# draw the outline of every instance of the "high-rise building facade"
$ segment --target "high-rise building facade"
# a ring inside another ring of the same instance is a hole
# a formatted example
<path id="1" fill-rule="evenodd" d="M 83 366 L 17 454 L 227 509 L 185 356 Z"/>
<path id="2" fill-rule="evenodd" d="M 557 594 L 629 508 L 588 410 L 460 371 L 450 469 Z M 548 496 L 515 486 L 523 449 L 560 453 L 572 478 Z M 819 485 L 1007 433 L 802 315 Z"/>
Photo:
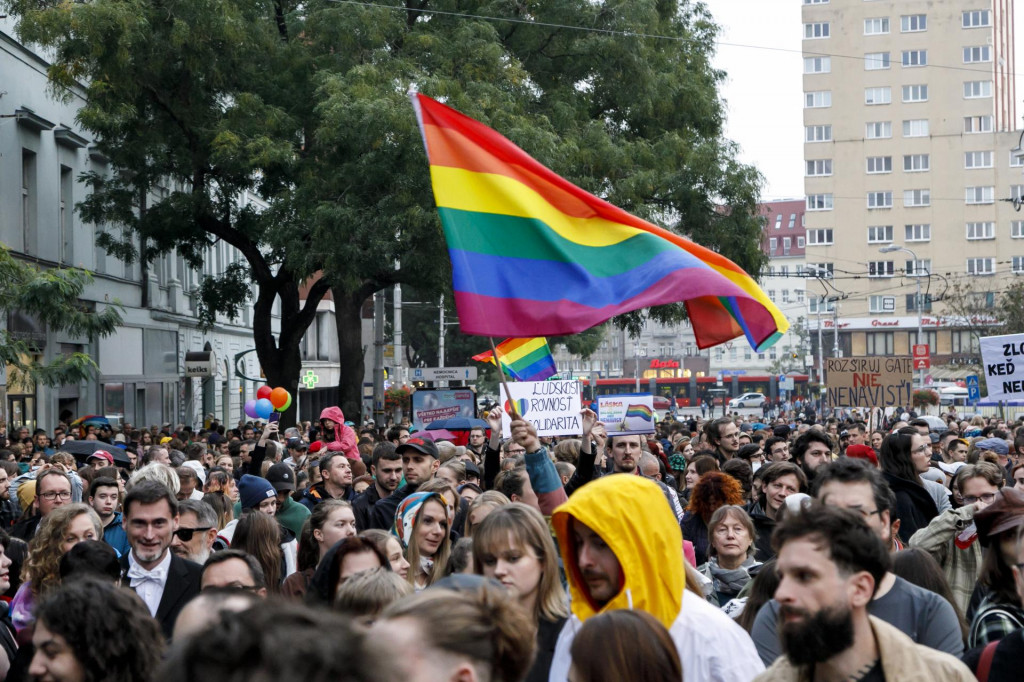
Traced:
<path id="1" fill-rule="evenodd" d="M 844 355 L 909 355 L 920 323 L 935 366 L 974 362 L 979 319 L 1015 275 L 1024 274 L 1024 217 L 1009 200 L 1024 195 L 1024 158 L 1012 150 L 1020 145 L 1014 85 L 1013 0 L 964 0 L 941 2 L 918 0 L 803 0 L 803 69 L 807 290 L 811 305 L 809 327 L 816 332 L 819 308 L 825 330 L 825 357 L 832 355 L 832 332 L 838 327 L 837 349 Z M 973 332 L 952 312 L 951 298 L 957 291 L 978 302 L 983 313 L 972 320 Z"/>

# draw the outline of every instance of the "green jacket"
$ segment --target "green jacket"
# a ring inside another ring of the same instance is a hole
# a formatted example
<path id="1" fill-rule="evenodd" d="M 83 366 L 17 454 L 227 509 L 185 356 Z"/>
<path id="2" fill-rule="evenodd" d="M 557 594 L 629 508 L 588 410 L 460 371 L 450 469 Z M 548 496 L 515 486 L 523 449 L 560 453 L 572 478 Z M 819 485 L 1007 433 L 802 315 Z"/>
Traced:
<path id="1" fill-rule="evenodd" d="M 300 538 L 302 529 L 305 519 L 309 517 L 311 512 L 303 505 L 295 502 L 289 495 L 284 505 L 276 514 L 276 519 L 280 524 L 294 533 L 296 538 Z M 240 502 L 235 502 L 234 509 L 235 518 L 241 517 L 241 507 Z"/>

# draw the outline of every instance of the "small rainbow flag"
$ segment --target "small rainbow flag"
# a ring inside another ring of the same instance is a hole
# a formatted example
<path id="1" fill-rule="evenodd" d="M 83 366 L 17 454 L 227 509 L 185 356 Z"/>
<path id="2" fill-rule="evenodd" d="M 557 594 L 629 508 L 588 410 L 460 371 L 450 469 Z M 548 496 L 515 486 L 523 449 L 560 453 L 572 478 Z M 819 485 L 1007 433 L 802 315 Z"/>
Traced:
<path id="1" fill-rule="evenodd" d="M 509 338 L 496 346 L 502 369 L 510 376 L 519 381 L 542 381 L 558 372 L 545 337 L 536 338 Z M 477 361 L 494 363 L 494 357 L 490 350 L 472 357 Z"/>
<path id="2" fill-rule="evenodd" d="M 411 94 L 430 164 L 431 180 L 453 267 L 453 285 L 461 332 L 476 335 L 524 337 L 568 335 L 588 329 L 618 314 L 649 306 L 685 301 L 699 348 L 711 347 L 742 335 L 759 351 L 773 345 L 789 327 L 785 317 L 747 273 L 726 258 L 683 237 L 638 218 L 590 194 L 547 169 L 494 130 L 421 94 Z"/>
<path id="3" fill-rule="evenodd" d="M 645 405 L 636 405 L 632 404 L 627 408 L 626 415 L 627 419 L 631 417 L 641 418 L 647 421 L 651 421 L 653 417 L 653 414 L 651 409 Z"/>

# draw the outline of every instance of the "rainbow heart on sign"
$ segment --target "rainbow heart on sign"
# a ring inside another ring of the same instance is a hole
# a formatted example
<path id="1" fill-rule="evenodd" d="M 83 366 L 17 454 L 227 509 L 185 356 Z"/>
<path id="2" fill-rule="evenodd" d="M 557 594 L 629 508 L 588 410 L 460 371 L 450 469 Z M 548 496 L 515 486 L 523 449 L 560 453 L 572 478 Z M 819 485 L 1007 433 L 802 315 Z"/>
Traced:
<path id="1" fill-rule="evenodd" d="M 525 416 L 528 410 L 528 406 L 529 404 L 527 399 L 519 399 L 515 401 L 515 409 L 513 410 L 508 400 L 505 401 L 504 409 L 511 417 L 513 411 L 521 417 Z"/>

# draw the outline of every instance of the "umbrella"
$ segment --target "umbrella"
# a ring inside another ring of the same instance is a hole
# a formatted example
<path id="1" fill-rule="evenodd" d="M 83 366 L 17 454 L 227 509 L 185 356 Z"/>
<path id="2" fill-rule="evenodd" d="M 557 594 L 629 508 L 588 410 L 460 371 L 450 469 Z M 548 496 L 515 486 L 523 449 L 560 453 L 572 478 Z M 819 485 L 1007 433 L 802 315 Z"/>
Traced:
<path id="1" fill-rule="evenodd" d="M 66 441 L 60 451 L 68 452 L 74 455 L 79 465 L 84 465 L 89 457 L 94 451 L 102 449 L 110 453 L 114 459 L 115 465 L 126 468 L 130 466 L 130 461 L 125 451 L 120 448 L 110 445 L 100 441 L 90 440 L 78 440 L 74 441 Z"/>
<path id="2" fill-rule="evenodd" d="M 69 426 L 73 427 L 89 425 L 98 426 L 109 426 L 110 424 L 108 419 L 101 415 L 87 415 L 73 421 Z"/>
<path id="3" fill-rule="evenodd" d="M 476 418 L 469 418 L 459 416 L 432 422 L 426 426 L 426 430 L 445 429 L 449 431 L 468 431 L 474 428 L 481 428 L 485 430 L 489 429 L 489 425 L 486 421 Z"/>
<path id="4" fill-rule="evenodd" d="M 423 430 L 415 432 L 415 435 L 429 438 L 434 441 L 445 440 L 455 441 L 456 437 L 452 432 L 446 429 L 435 429 L 433 430 Z"/>

